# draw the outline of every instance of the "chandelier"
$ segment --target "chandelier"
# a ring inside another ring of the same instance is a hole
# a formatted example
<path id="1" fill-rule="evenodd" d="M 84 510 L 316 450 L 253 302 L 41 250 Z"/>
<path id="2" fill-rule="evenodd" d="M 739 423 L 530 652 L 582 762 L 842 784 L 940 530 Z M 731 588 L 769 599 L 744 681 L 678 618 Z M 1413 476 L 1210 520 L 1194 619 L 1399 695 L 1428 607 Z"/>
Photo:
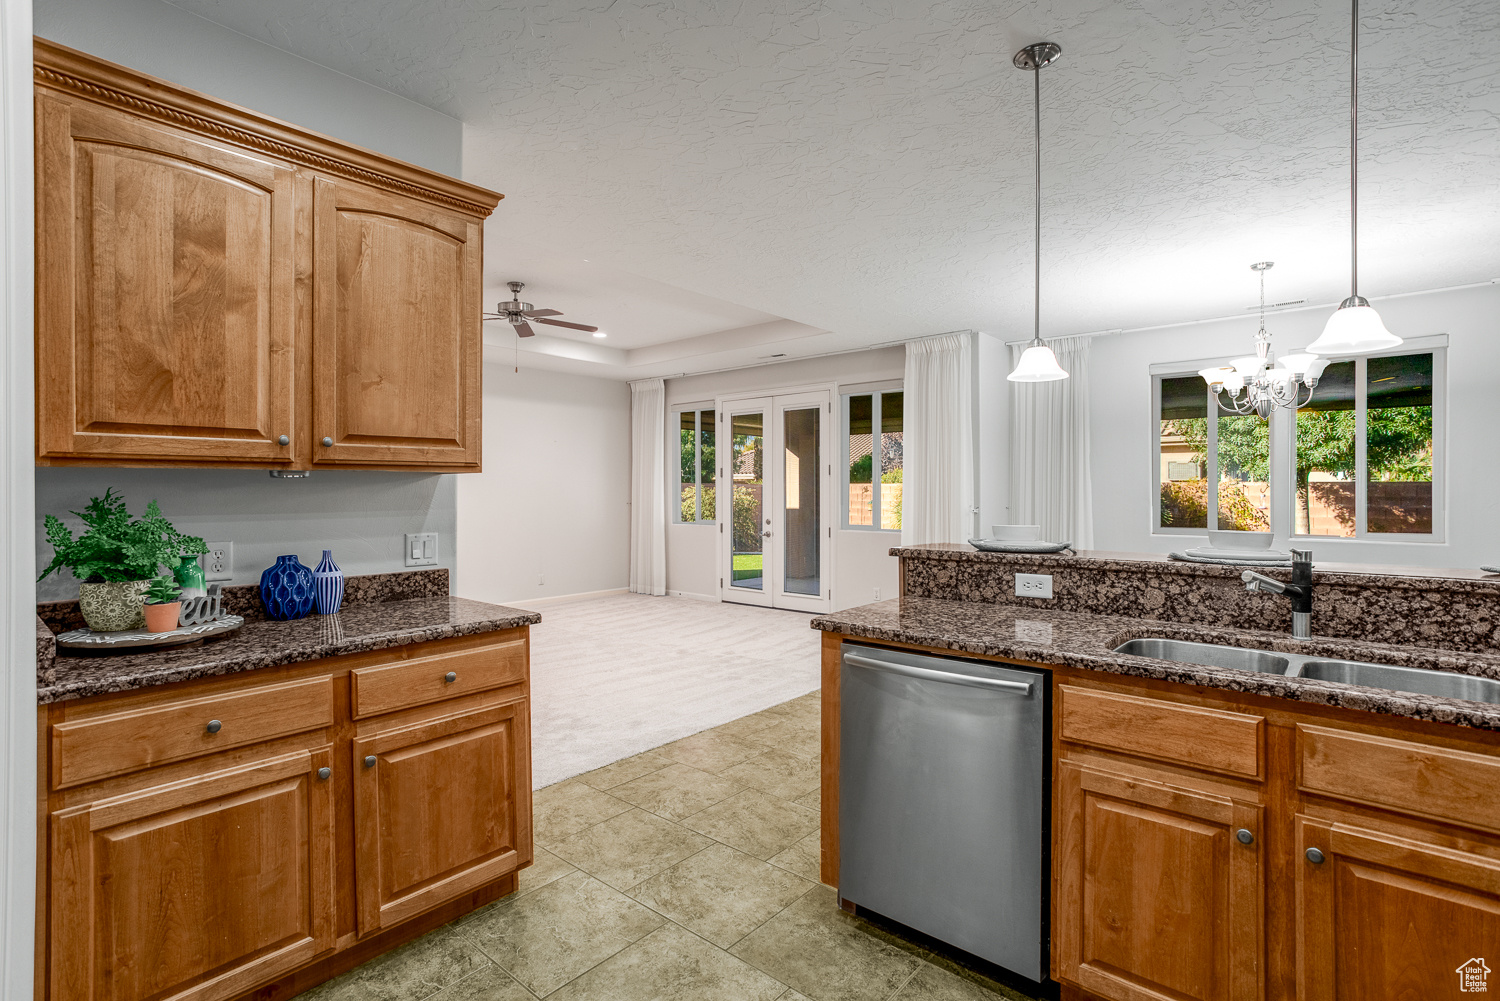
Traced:
<path id="1" fill-rule="evenodd" d="M 1207 368 L 1199 372 L 1217 401 L 1221 393 L 1227 398 L 1218 404 L 1222 410 L 1242 415 L 1255 414 L 1265 420 L 1276 407 L 1295 410 L 1308 404 L 1328 361 L 1309 351 L 1291 354 L 1279 360 L 1275 358 L 1265 324 L 1265 273 L 1275 262 L 1257 262 L 1250 266 L 1260 277 L 1260 318 L 1255 355 L 1233 359 L 1229 365 Z M 1306 387 L 1306 399 L 1300 399 L 1302 387 Z"/>

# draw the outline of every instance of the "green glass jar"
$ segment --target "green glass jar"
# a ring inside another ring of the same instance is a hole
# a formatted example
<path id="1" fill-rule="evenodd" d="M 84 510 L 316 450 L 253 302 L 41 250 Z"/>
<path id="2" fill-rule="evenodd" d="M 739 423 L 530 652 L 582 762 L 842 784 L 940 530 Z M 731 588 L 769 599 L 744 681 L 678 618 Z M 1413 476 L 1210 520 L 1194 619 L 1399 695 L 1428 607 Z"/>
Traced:
<path id="1" fill-rule="evenodd" d="M 173 576 L 182 590 L 182 599 L 204 596 L 207 592 L 205 575 L 196 555 L 181 555 L 179 564 L 173 571 Z"/>

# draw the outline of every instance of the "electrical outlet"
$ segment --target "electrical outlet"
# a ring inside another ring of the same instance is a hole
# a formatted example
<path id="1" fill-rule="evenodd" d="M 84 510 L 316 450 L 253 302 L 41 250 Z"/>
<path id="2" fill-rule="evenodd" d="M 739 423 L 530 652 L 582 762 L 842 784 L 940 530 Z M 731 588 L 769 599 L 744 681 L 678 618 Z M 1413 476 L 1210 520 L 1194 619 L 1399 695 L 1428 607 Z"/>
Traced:
<path id="1" fill-rule="evenodd" d="M 881 600 L 881 589 L 878 587 L 874 587 L 874 600 L 878 601 Z"/>
<path id="2" fill-rule="evenodd" d="M 206 543 L 208 552 L 201 557 L 206 582 L 232 580 L 234 560 L 232 541 L 211 541 Z"/>
<path id="3" fill-rule="evenodd" d="M 1052 575 L 1028 574 L 1017 573 L 1015 577 L 1015 595 L 1021 597 L 1049 599 L 1053 597 Z"/>
<path id="4" fill-rule="evenodd" d="M 545 574 L 538 574 L 538 586 L 545 586 Z"/>
<path id="5" fill-rule="evenodd" d="M 438 564 L 438 533 L 407 533 L 404 537 L 404 565 L 409 567 L 416 566 L 429 566 Z"/>

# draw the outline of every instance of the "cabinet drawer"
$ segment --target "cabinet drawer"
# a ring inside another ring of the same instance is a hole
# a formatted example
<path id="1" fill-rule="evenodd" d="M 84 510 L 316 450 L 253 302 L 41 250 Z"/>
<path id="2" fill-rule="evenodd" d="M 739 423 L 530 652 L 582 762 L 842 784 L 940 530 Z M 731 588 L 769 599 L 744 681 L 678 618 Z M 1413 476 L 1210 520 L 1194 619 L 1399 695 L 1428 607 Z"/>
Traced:
<path id="1" fill-rule="evenodd" d="M 54 788 L 64 788 L 148 767 L 333 725 L 333 679 L 321 677 L 190 699 L 179 699 L 112 715 L 54 724 L 52 728 L 52 780 Z M 208 729 L 212 720 L 221 724 L 213 733 Z"/>
<path id="2" fill-rule="evenodd" d="M 432 656 L 399 663 L 352 670 L 351 679 L 354 718 L 361 718 L 521 682 L 526 679 L 527 649 L 526 639 L 517 639 L 470 651 Z"/>
<path id="3" fill-rule="evenodd" d="M 1500 831 L 1500 758 L 1414 742 L 1301 724 L 1297 728 L 1299 770 L 1298 781 L 1301 790 L 1492 831 Z"/>
<path id="4" fill-rule="evenodd" d="M 1259 777 L 1263 717 L 1181 704 L 1160 699 L 1131 696 L 1062 685 L 1058 687 L 1060 739 L 1175 763 L 1203 770 L 1250 777 Z"/>

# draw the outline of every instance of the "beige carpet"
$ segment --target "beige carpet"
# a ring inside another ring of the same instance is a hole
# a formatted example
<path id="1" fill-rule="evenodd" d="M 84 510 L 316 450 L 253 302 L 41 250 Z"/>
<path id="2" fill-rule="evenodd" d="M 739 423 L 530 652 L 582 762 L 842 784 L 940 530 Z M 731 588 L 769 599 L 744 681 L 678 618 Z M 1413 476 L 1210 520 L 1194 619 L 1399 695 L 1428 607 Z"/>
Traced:
<path id="1" fill-rule="evenodd" d="M 623 594 L 538 605 L 544 620 L 532 629 L 532 748 L 534 785 L 538 788 L 778 704 L 816 689 L 820 682 L 819 633 L 809 628 L 810 614 L 682 598 Z"/>

